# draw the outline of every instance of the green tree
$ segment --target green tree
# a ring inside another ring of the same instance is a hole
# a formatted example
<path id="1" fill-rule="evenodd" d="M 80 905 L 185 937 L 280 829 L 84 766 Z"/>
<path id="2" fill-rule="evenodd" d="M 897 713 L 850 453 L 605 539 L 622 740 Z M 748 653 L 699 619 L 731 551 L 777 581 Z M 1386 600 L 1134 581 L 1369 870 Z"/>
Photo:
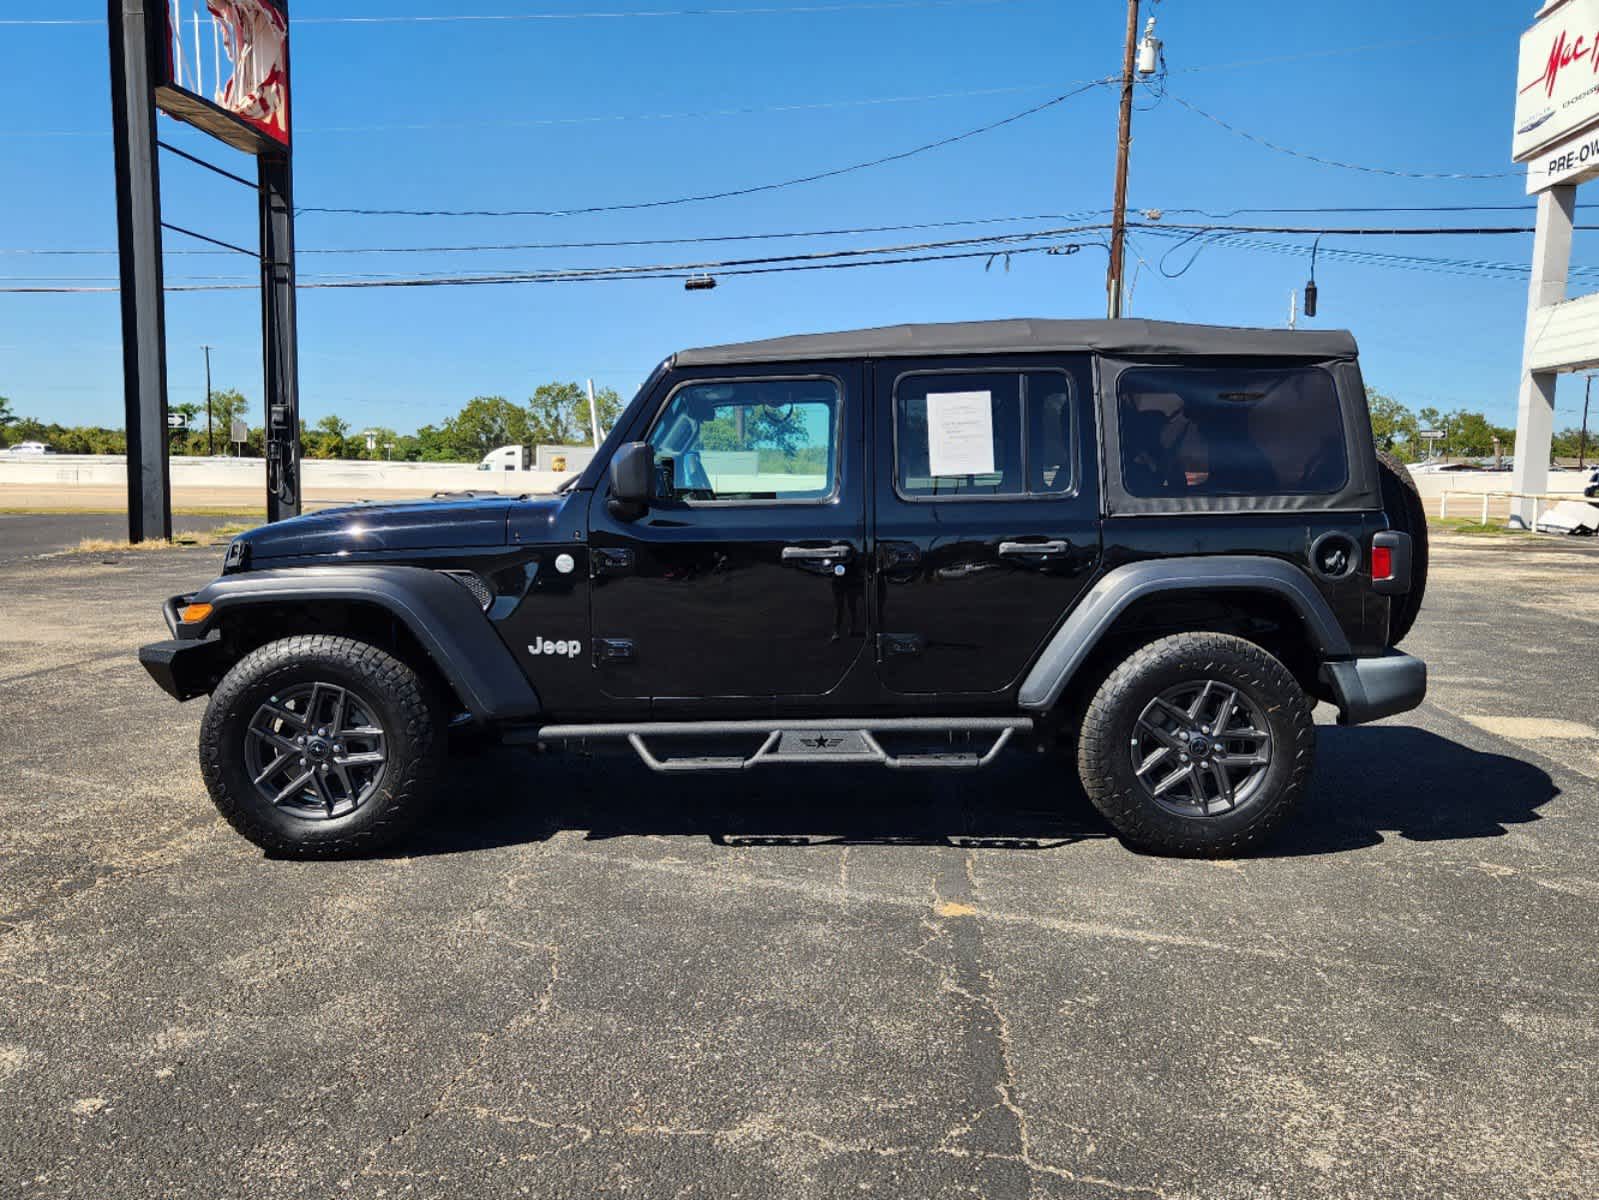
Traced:
<path id="1" fill-rule="evenodd" d="M 206 453 L 204 431 L 202 427 L 196 434 L 197 418 L 203 409 L 199 403 L 187 402 L 169 405 L 169 413 L 183 416 L 185 424 L 169 433 L 169 453 L 175 455 L 193 455 Z"/>
<path id="2" fill-rule="evenodd" d="M 529 439 L 528 413 L 523 407 L 502 396 L 478 396 L 467 403 L 455 417 L 447 420 L 438 435 L 439 449 L 444 452 L 441 457 L 449 461 L 477 461 L 493 449 L 505 445 L 526 443 Z"/>
<path id="3" fill-rule="evenodd" d="M 399 458 L 399 436 L 393 429 L 379 426 L 369 426 L 360 431 L 356 437 L 351 439 L 347 448 L 348 456 L 357 459 L 379 461 L 392 457 Z M 369 434 L 373 443 L 372 448 L 368 449 L 368 438 Z M 387 450 L 385 446 L 393 444 L 394 451 Z"/>
<path id="4" fill-rule="evenodd" d="M 350 428 L 349 423 L 331 412 L 319 419 L 313 426 L 312 435 L 313 452 L 316 457 L 326 459 L 343 457 L 345 448 L 345 440 Z"/>
<path id="5" fill-rule="evenodd" d="M 231 424 L 234 419 L 246 420 L 248 413 L 248 401 L 242 393 L 235 389 L 218 389 L 211 393 L 209 410 L 212 427 L 212 439 L 218 454 L 228 451 L 231 435 Z M 205 441 L 205 428 L 198 428 L 203 445 Z"/>
<path id="6" fill-rule="evenodd" d="M 1493 454 L 1495 439 L 1499 442 L 1502 453 L 1511 453 L 1514 441 L 1513 430 L 1491 424 L 1483 413 L 1460 410 L 1446 416 L 1447 445 L 1451 454 L 1481 457 Z"/>
<path id="7" fill-rule="evenodd" d="M 527 402 L 529 437 L 532 444 L 563 445 L 587 445 L 592 439 L 590 407 L 585 386 L 575 382 L 551 382 L 538 387 Z M 612 388 L 597 389 L 595 398 L 602 430 L 608 432 L 622 411 L 623 404 L 619 394 Z"/>
<path id="8" fill-rule="evenodd" d="M 1416 416 L 1399 401 L 1368 387 L 1366 391 L 1374 439 L 1378 449 L 1395 453 L 1406 460 L 1413 460 L 1417 455 L 1419 423 Z"/>
<path id="9" fill-rule="evenodd" d="M 18 419 L 12 412 L 9 398 L 0 395 L 0 446 L 8 445 L 8 430 L 15 424 Z"/>

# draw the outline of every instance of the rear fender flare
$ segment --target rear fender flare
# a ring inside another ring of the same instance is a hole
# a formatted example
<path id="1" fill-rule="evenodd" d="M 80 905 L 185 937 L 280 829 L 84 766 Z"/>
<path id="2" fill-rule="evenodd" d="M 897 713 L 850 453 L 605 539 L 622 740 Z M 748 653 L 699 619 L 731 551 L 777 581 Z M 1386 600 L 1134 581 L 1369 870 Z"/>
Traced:
<path id="1" fill-rule="evenodd" d="M 251 608 L 336 602 L 365 604 L 385 610 L 410 631 L 474 717 L 487 721 L 535 716 L 540 710 L 538 695 L 474 597 L 462 585 L 431 569 L 406 565 L 352 564 L 348 566 L 270 569 L 223 576 L 195 593 L 190 603 L 212 605 L 212 610 L 203 623 L 181 627 L 180 638 L 201 637 L 227 620 L 245 616 Z"/>
<path id="2" fill-rule="evenodd" d="M 1353 651 L 1331 608 L 1305 572 L 1283 560 L 1261 556 L 1231 555 L 1157 560 L 1127 564 L 1108 571 L 1088 591 L 1048 643 L 1025 678 L 1017 700 L 1022 710 L 1041 712 L 1052 708 L 1085 660 L 1123 612 L 1140 599 L 1162 592 L 1189 590 L 1259 591 L 1285 598 L 1304 622 L 1306 633 L 1322 660 L 1348 658 Z"/>

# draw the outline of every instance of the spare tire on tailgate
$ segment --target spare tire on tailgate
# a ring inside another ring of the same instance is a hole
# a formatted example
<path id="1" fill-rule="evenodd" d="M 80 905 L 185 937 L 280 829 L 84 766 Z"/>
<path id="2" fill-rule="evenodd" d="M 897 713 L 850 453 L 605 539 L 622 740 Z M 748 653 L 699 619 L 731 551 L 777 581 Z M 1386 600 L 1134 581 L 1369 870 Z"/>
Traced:
<path id="1" fill-rule="evenodd" d="M 1407 594 L 1391 597 L 1389 632 L 1389 644 L 1394 647 L 1409 633 L 1420 610 L 1427 582 L 1429 555 L 1426 515 L 1419 492 L 1408 470 L 1400 460 L 1390 453 L 1379 451 L 1377 455 L 1383 505 L 1392 529 L 1409 534 L 1412 544 L 1412 565 L 1411 588 Z"/>

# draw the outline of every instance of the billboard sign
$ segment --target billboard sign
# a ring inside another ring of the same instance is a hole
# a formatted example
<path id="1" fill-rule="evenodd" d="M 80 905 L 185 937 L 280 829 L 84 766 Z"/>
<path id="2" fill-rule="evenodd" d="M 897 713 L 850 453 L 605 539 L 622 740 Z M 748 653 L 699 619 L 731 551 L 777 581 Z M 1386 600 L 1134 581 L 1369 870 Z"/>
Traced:
<path id="1" fill-rule="evenodd" d="M 157 105 L 171 116 L 194 125 L 247 153 L 284 152 L 291 146 L 287 0 L 189 0 L 168 0 L 166 21 L 153 23 L 166 34 L 153 53 Z"/>

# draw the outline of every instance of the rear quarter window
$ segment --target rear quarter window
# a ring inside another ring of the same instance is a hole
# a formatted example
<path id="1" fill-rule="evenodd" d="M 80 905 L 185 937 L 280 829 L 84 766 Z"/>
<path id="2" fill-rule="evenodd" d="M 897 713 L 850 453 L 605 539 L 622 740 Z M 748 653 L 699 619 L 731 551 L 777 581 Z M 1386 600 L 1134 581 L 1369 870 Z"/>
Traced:
<path id="1" fill-rule="evenodd" d="M 1347 452 L 1335 381 L 1330 373 L 1319 367 L 1257 368 L 1223 367 L 1133 367 L 1122 372 L 1116 385 L 1122 481 L 1128 495 L 1143 498 L 1314 495 L 1338 493 L 1349 481 Z"/>

